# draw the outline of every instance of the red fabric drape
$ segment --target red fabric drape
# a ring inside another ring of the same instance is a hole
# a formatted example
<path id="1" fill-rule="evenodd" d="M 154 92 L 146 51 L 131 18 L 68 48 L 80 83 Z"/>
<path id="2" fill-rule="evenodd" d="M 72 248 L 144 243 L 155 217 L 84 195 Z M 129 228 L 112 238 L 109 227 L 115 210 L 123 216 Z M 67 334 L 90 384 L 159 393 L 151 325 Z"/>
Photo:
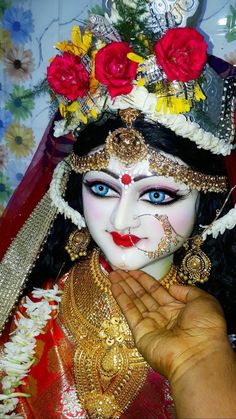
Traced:
<path id="1" fill-rule="evenodd" d="M 32 211 L 48 189 L 51 179 L 53 171 L 58 163 L 68 155 L 72 149 L 74 141 L 71 135 L 58 138 L 53 137 L 53 124 L 58 115 L 50 121 L 36 152 L 22 180 L 10 200 L 0 220 L 0 230 L 1 234 L 0 247 L 0 260 L 1 260 L 5 252 L 14 238 L 29 216 Z"/>

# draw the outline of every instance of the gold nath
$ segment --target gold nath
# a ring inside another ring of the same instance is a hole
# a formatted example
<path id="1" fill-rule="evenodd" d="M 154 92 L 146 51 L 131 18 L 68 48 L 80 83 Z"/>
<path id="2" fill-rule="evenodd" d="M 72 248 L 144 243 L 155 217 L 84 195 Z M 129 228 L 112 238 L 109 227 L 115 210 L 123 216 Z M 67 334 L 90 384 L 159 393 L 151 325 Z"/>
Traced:
<path id="1" fill-rule="evenodd" d="M 227 178 L 224 176 L 208 175 L 194 170 L 176 162 L 171 159 L 152 149 L 145 144 L 145 140 L 142 134 L 131 126 L 140 112 L 133 109 L 126 109 L 119 112 L 121 119 L 125 122 L 126 127 L 119 128 L 108 134 L 105 143 L 105 147 L 98 151 L 86 156 L 78 156 L 73 152 L 69 158 L 69 163 L 72 169 L 77 173 L 83 174 L 89 171 L 107 169 L 111 157 L 115 157 L 126 166 L 130 167 L 143 160 L 148 159 L 151 171 L 160 176 L 165 176 L 172 177 L 176 182 L 180 182 L 186 184 L 190 188 L 205 192 L 222 192 L 227 190 Z"/>

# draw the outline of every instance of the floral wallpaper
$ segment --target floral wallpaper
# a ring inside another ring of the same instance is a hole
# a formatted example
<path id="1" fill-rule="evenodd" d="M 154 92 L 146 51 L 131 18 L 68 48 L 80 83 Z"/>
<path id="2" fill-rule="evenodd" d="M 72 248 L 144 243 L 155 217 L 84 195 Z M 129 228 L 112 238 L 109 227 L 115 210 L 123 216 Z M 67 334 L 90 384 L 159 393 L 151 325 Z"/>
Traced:
<path id="1" fill-rule="evenodd" d="M 50 57 L 55 55 L 54 46 L 56 42 L 70 37 L 71 28 L 75 23 L 82 26 L 88 10 L 98 4 L 102 5 L 102 0 L 8 0 L 0 0 L 0 214 L 2 213 L 14 190 L 20 182 L 27 167 L 39 143 L 50 117 L 50 107 L 49 98 L 45 96 L 33 96 L 31 92 L 43 80 Z M 236 4 L 231 0 L 216 0 L 212 2 L 204 0 L 203 11 L 200 17 L 200 29 L 207 39 L 210 52 L 236 65 Z"/>

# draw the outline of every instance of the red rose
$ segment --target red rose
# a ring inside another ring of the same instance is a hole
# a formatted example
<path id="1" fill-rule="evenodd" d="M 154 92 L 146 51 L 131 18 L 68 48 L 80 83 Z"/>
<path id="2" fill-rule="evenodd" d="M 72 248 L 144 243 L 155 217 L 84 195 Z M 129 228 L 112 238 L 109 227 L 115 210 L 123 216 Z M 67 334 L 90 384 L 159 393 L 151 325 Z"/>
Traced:
<path id="1" fill-rule="evenodd" d="M 201 73 L 207 58 L 207 45 L 202 35 L 193 28 L 174 28 L 168 30 L 164 36 L 155 44 L 154 49 L 158 65 L 162 67 L 167 77 L 171 81 L 176 80 L 184 82 L 198 78 Z"/>
<path id="2" fill-rule="evenodd" d="M 54 92 L 63 96 L 72 101 L 80 97 L 85 96 L 88 90 L 89 80 L 89 75 L 82 62 L 79 56 L 75 56 L 69 53 L 65 52 L 62 56 L 58 54 L 47 68 L 47 76 L 48 82 L 50 86 Z"/>
<path id="3" fill-rule="evenodd" d="M 96 55 L 95 62 L 95 76 L 97 80 L 107 86 L 107 89 L 111 97 L 114 97 L 118 95 L 130 93 L 133 88 L 132 82 L 135 78 L 138 64 L 128 59 L 127 56 L 128 53 L 133 51 L 127 43 L 119 42 L 113 42 L 100 49 Z"/>

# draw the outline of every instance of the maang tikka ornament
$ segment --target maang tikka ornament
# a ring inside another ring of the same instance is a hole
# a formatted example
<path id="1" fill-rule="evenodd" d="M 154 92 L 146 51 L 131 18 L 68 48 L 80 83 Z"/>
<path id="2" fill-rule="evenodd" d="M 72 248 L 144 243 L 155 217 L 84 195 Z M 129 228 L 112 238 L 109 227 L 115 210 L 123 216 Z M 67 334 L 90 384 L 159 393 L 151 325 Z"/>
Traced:
<path id="1" fill-rule="evenodd" d="M 146 158 L 148 153 L 148 148 L 146 144 L 143 135 L 137 130 L 132 127 L 134 122 L 141 112 L 135 109 L 129 108 L 124 110 L 120 110 L 119 114 L 122 120 L 126 125 L 126 127 L 119 128 L 110 133 L 106 139 L 106 145 L 105 149 L 109 155 L 114 157 L 121 161 L 124 164 L 128 166 L 133 165 Z"/>

